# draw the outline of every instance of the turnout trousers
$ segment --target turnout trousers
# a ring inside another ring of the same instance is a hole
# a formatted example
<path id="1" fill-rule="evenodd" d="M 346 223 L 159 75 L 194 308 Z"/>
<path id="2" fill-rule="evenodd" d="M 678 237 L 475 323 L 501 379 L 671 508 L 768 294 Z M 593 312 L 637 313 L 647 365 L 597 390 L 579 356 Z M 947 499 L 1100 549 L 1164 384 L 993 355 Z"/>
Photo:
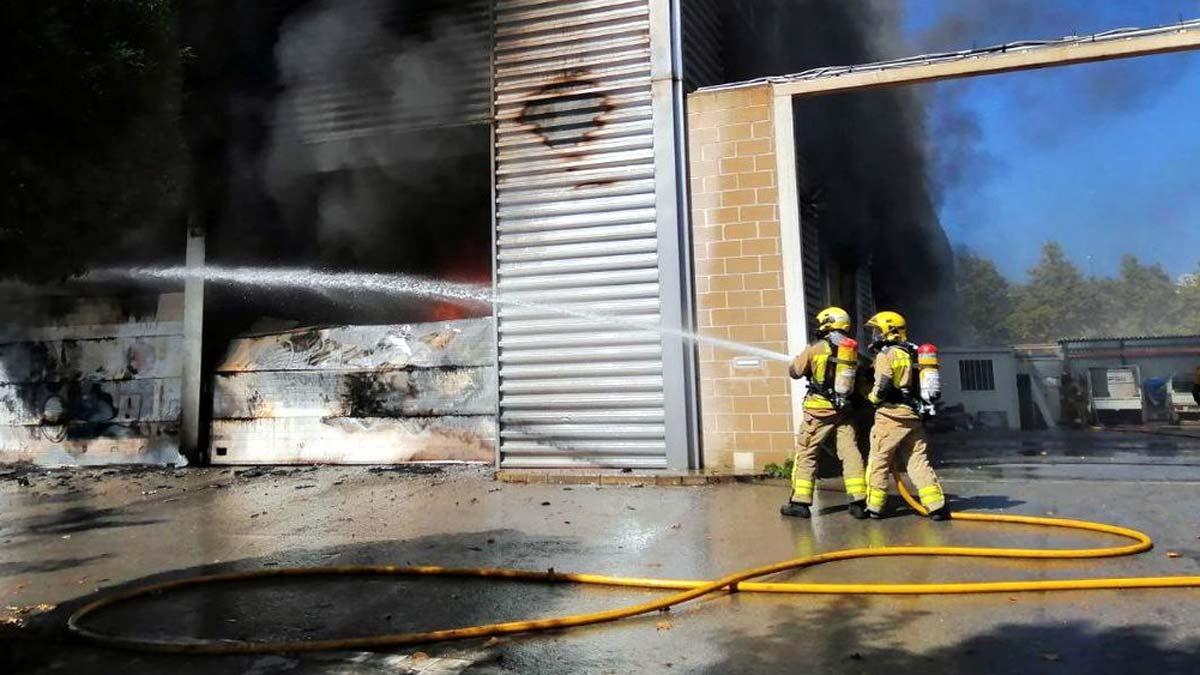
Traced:
<path id="1" fill-rule="evenodd" d="M 870 512 L 881 513 L 885 505 L 890 471 L 893 464 L 903 465 L 910 479 L 916 487 L 921 504 L 931 511 L 939 509 L 945 505 L 945 497 L 939 480 L 928 460 L 926 434 L 919 417 L 906 408 L 896 412 L 881 407 L 876 413 L 870 439 L 870 451 L 867 464 L 867 478 L 868 484 L 867 507 Z"/>
<path id="2" fill-rule="evenodd" d="M 791 501 L 811 505 L 813 500 L 818 454 L 824 442 L 833 436 L 836 455 L 841 464 L 845 489 L 852 501 L 864 500 L 868 494 L 862 457 L 857 445 L 853 419 L 850 414 L 836 410 L 806 409 L 802 428 L 798 437 L 791 478 L 792 488 Z"/>

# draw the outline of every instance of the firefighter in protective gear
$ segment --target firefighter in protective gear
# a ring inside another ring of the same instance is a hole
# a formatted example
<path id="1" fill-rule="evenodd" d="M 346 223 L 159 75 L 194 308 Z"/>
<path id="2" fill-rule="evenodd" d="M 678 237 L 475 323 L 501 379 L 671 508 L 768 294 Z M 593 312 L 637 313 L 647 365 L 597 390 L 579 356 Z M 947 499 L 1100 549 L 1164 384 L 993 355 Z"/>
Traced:
<path id="1" fill-rule="evenodd" d="M 922 411 L 932 407 L 936 394 L 922 399 L 917 368 L 919 349 L 908 341 L 905 319 L 897 312 L 885 311 L 874 315 L 866 324 L 874 330 L 870 351 L 877 353 L 874 365 L 874 383 L 867 400 L 876 406 L 875 419 L 871 434 L 867 471 L 868 490 L 867 507 L 871 518 L 881 518 L 886 500 L 889 475 L 893 461 L 906 465 L 907 473 L 917 488 L 920 501 L 929 510 L 931 519 L 941 521 L 950 518 L 943 489 L 928 460 L 926 435 L 922 423 Z"/>
<path id="2" fill-rule="evenodd" d="M 866 518 L 866 482 L 862 456 L 858 448 L 853 420 L 849 408 L 849 398 L 854 389 L 858 360 L 858 343 L 849 336 L 850 316 L 844 309 L 830 306 L 816 315 L 818 339 L 793 360 L 788 372 L 793 379 L 807 378 L 809 391 L 803 402 L 804 414 L 803 427 L 800 432 L 791 476 L 792 492 L 790 499 L 781 509 L 782 515 L 807 518 L 811 516 L 818 454 L 823 443 L 833 435 L 836 454 L 842 465 L 844 485 L 850 499 L 850 514 L 857 519 Z"/>

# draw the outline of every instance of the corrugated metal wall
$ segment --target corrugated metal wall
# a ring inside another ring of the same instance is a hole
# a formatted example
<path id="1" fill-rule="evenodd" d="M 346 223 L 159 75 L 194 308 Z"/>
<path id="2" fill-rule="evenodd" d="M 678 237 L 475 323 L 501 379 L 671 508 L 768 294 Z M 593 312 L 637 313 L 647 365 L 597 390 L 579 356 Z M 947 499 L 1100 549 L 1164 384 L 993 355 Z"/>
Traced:
<path id="1" fill-rule="evenodd" d="M 856 272 L 857 290 L 857 306 L 859 315 L 855 320 L 859 339 L 864 345 L 869 342 L 870 332 L 865 325 L 866 321 L 876 313 L 872 274 L 870 265 L 859 265 Z"/>
<path id="2" fill-rule="evenodd" d="M 679 0 L 681 4 L 683 43 L 683 77 L 686 88 L 690 91 L 698 88 L 727 82 L 724 58 L 725 29 L 722 13 L 727 0 Z"/>
<path id="3" fill-rule="evenodd" d="M 804 296 L 806 314 L 809 318 L 828 304 L 828 293 L 826 285 L 826 271 L 823 261 L 820 233 L 818 225 L 810 219 L 806 219 L 802 217 L 801 227 L 802 269 Z"/>
<path id="4" fill-rule="evenodd" d="M 290 90 L 293 125 L 305 143 L 326 143 L 409 132 L 425 128 L 488 123 L 491 110 L 491 0 L 426 0 L 416 3 L 398 3 L 394 0 L 340 0 L 336 4 L 315 5 L 293 18 L 287 27 L 314 41 L 309 57 L 290 56 L 285 74 Z M 295 44 L 293 50 L 304 49 L 305 44 Z"/>
<path id="5" fill-rule="evenodd" d="M 652 91 L 652 66 L 653 0 L 498 0 L 495 15 L 496 206 L 497 286 L 503 296 L 518 301 L 561 304 L 574 313 L 600 314 L 655 325 L 662 320 L 660 240 L 661 184 L 656 184 L 655 124 L 672 129 Z M 658 468 L 667 466 L 669 395 L 664 395 L 664 350 L 662 337 L 618 324 L 508 305 L 498 310 L 501 462 L 504 467 L 602 466 Z"/>

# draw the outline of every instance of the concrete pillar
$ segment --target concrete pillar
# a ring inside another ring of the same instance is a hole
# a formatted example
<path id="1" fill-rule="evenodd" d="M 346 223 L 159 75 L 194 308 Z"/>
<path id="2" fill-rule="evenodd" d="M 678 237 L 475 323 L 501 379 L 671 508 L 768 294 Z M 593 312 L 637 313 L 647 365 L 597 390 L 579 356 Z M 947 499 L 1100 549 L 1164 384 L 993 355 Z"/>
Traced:
<path id="1" fill-rule="evenodd" d="M 202 415 L 201 411 L 204 280 L 199 273 L 205 265 L 205 238 L 203 232 L 189 229 L 187 241 L 185 263 L 190 273 L 185 282 L 183 322 L 183 350 L 181 404 L 180 451 L 192 464 L 201 461 L 203 450 L 200 446 Z"/>

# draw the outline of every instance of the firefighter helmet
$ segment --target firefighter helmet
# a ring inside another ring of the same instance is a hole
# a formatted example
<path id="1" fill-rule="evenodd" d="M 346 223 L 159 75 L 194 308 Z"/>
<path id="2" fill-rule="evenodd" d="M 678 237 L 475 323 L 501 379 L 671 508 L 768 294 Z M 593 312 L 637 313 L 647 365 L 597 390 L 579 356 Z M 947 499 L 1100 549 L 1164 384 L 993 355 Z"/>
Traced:
<path id="1" fill-rule="evenodd" d="M 832 306 L 822 310 L 816 315 L 817 327 L 817 331 L 822 334 L 835 330 L 846 331 L 850 330 L 851 321 L 849 313 L 840 307 Z"/>
<path id="2" fill-rule="evenodd" d="M 866 325 L 874 330 L 875 338 L 884 342 L 902 342 L 907 340 L 906 322 L 903 316 L 893 311 L 884 311 L 876 314 L 867 321 Z"/>

